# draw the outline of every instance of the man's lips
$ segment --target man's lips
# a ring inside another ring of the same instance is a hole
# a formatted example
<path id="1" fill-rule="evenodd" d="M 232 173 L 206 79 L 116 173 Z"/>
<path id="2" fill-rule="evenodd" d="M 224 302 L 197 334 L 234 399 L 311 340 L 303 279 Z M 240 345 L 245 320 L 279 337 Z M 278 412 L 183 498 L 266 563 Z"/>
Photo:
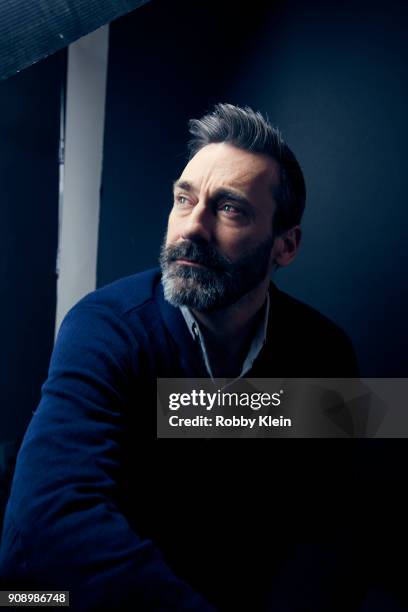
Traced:
<path id="1" fill-rule="evenodd" d="M 178 263 L 186 265 L 189 265 L 201 267 L 208 267 L 203 264 L 197 262 L 182 258 L 175 260 Z"/>

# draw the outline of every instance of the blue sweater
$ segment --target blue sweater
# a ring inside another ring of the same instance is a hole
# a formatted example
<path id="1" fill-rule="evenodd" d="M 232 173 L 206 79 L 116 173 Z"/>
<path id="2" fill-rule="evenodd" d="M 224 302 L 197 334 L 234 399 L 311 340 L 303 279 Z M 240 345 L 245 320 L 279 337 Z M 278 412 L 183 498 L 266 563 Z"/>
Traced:
<path id="1" fill-rule="evenodd" d="M 59 332 L 40 402 L 27 429 L 18 458 L 5 518 L 0 559 L 0 574 L 9 588 L 71 590 L 71 610 L 112 610 L 209 611 L 214 609 L 206 600 L 230 607 L 234 598 L 251 601 L 251 609 L 255 611 L 255 577 L 259 581 L 263 568 L 251 569 L 252 561 L 271 545 L 267 535 L 254 532 L 254 523 L 243 520 L 255 503 L 263 513 L 269 493 L 263 481 L 271 469 L 253 471 L 246 457 L 236 451 L 233 461 L 225 463 L 225 447 L 208 440 L 188 442 L 156 440 L 156 377 L 207 377 L 205 365 L 180 312 L 165 302 L 158 268 L 120 280 L 85 297 L 67 315 Z M 271 311 L 266 344 L 247 377 L 300 376 L 353 376 L 357 374 L 353 349 L 343 332 L 319 313 L 283 293 L 271 284 Z M 246 595 L 241 573 L 251 586 Z M 275 553 L 279 554 L 279 538 L 274 537 Z"/>

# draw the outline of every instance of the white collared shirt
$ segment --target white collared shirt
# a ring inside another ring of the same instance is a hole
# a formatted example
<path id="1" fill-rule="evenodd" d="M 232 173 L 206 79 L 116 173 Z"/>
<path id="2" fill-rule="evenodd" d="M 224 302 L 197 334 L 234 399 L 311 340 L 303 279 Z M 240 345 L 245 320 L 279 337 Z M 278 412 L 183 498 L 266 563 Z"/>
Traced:
<path id="1" fill-rule="evenodd" d="M 264 306 L 264 315 L 257 328 L 253 338 L 247 355 L 244 361 L 240 375 L 235 380 L 244 377 L 247 372 L 251 369 L 254 362 L 266 341 L 266 336 L 269 316 L 270 302 L 269 291 Z M 189 308 L 185 306 L 179 306 L 189 330 L 194 340 L 199 340 L 200 346 L 208 374 L 213 381 L 214 379 L 205 344 L 204 338 L 199 325 L 196 319 Z"/>

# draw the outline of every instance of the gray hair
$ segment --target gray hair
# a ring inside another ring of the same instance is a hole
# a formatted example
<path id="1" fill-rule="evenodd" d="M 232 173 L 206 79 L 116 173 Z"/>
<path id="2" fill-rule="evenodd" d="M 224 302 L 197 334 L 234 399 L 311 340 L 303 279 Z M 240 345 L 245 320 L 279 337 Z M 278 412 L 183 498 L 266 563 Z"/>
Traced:
<path id="1" fill-rule="evenodd" d="M 189 124 L 189 131 L 192 137 L 188 144 L 189 160 L 202 148 L 208 144 L 224 142 L 250 152 L 268 155 L 278 163 L 280 170 L 280 183 L 273 193 L 277 206 L 273 221 L 275 235 L 278 235 L 300 223 L 305 206 L 306 194 L 305 182 L 301 168 L 293 153 L 284 141 L 279 130 L 271 125 L 260 112 L 256 112 L 248 106 L 243 108 L 229 104 L 217 104 L 212 112 L 205 115 L 199 119 L 190 119 Z"/>

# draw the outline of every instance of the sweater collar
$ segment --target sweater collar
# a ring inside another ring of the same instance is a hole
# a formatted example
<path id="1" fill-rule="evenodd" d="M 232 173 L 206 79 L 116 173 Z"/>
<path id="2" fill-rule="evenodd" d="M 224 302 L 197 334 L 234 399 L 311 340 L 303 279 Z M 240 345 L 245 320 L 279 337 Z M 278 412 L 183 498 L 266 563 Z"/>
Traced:
<path id="1" fill-rule="evenodd" d="M 177 346 L 183 365 L 183 369 L 192 377 L 208 377 L 201 353 L 189 331 L 183 316 L 179 308 L 173 306 L 165 300 L 162 282 L 160 276 L 160 282 L 157 283 L 155 291 L 155 298 L 165 325 L 170 335 Z"/>

